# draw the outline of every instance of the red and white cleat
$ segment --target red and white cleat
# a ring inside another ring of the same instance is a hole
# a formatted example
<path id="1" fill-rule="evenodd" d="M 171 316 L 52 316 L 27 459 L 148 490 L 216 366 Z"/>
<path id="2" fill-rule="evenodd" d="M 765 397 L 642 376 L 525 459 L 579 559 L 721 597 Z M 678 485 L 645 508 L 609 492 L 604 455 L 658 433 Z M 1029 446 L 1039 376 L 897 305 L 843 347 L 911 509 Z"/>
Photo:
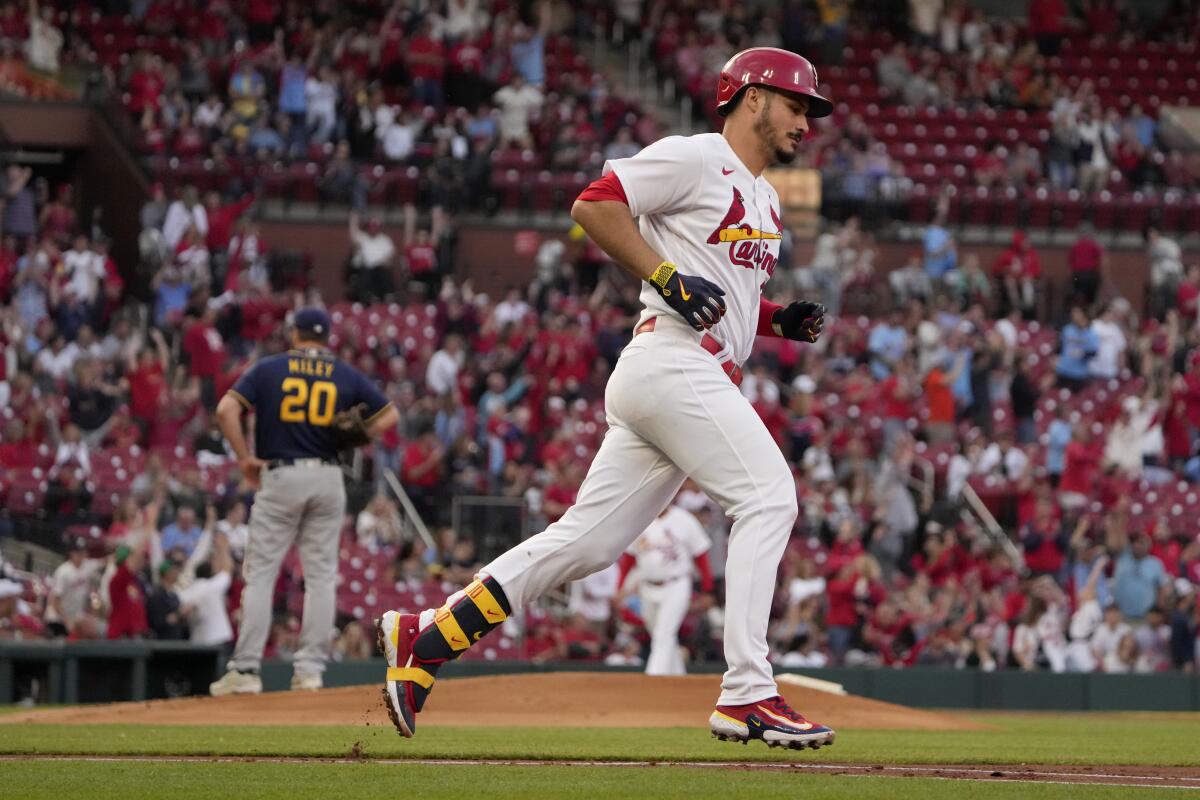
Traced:
<path id="1" fill-rule="evenodd" d="M 387 611 L 375 623 L 378 647 L 387 660 L 387 670 L 383 692 L 383 698 L 392 722 L 402 736 L 409 738 L 415 734 L 415 717 L 433 685 L 435 666 L 433 671 L 426 671 L 412 652 L 412 643 L 419 631 L 419 617 L 415 614 L 401 614 L 395 611 Z"/>
<path id="2" fill-rule="evenodd" d="M 811 748 L 816 749 L 833 743 L 836 733 L 828 727 L 809 721 L 792 709 L 780 695 L 754 703 L 737 706 L 718 706 L 710 718 L 710 729 L 715 737 L 721 740 L 747 742 L 753 739 L 760 739 L 771 747 L 785 747 L 795 749 Z"/>

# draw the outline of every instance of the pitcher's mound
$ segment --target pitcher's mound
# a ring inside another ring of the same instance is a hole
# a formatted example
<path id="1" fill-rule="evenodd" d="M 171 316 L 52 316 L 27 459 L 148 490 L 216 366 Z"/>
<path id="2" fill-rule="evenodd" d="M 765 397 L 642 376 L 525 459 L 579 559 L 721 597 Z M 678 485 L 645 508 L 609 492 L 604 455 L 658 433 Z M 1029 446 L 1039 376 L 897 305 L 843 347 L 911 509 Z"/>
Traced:
<path id="1" fill-rule="evenodd" d="M 439 682 L 420 717 L 420 726 L 704 727 L 719 692 L 720 676 L 648 677 L 640 674 L 567 672 L 449 679 Z M 204 697 L 51 709 L 0 715 L 0 723 L 192 725 L 390 725 L 377 684 L 306 692 L 279 692 L 254 696 Z M 979 729 L 985 727 L 961 718 L 853 696 L 839 696 L 801 687 L 783 685 L 785 695 L 798 712 L 836 728 L 948 730 Z"/>

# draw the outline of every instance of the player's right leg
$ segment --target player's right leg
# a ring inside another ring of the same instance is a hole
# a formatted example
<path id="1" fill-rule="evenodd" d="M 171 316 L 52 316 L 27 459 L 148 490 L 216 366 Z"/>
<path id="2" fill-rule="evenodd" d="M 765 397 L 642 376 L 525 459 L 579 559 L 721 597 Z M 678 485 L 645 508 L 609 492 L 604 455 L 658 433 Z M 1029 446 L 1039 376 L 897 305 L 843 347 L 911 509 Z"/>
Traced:
<path id="1" fill-rule="evenodd" d="M 306 469 L 299 477 L 308 500 L 304 517 L 301 522 L 296 543 L 304 575 L 304 602 L 299 647 L 293 659 L 292 689 L 320 689 L 323 685 L 323 673 L 331 651 L 331 638 L 329 634 L 335 625 L 336 583 L 340 532 L 345 513 L 346 500 L 340 467 L 332 465 Z"/>
<path id="2" fill-rule="evenodd" d="M 414 734 L 416 717 L 431 689 L 440 665 L 458 656 L 515 612 L 553 587 L 610 566 L 663 509 L 681 486 L 684 475 L 656 449 L 624 426 L 612 424 L 580 488 L 577 501 L 564 516 L 541 533 L 527 539 L 482 568 L 476 581 L 447 599 L 440 609 L 429 609 L 418 615 L 387 611 L 377 623 L 377 639 L 389 665 L 384 688 L 385 704 L 398 731 L 406 737 Z"/>
<path id="3" fill-rule="evenodd" d="M 262 488 L 256 493 L 243 565 L 242 619 L 236 646 L 225 675 L 210 685 L 210 694 L 214 696 L 233 694 L 258 694 L 262 689 L 259 669 L 264 647 L 270 630 L 273 594 L 280 567 L 295 537 L 300 519 L 301 499 L 289 490 L 289 483 L 281 473 L 292 469 L 265 471 Z"/>
<path id="4" fill-rule="evenodd" d="M 713 358 L 689 340 L 661 327 L 641 338 L 664 337 L 655 344 L 663 378 L 673 386 L 669 393 L 660 389 L 654 395 L 671 397 L 670 413 L 650 416 L 638 431 L 656 445 L 735 520 L 729 539 L 725 577 L 725 623 L 723 645 L 729 668 L 723 678 L 721 695 L 709 725 L 717 736 L 743 741 L 755 737 L 773 745 L 816 747 L 833 741 L 833 731 L 803 718 L 790 709 L 777 690 L 768 656 L 767 629 L 779 564 L 797 518 L 796 481 L 779 448 L 751 404 L 729 380 Z"/>

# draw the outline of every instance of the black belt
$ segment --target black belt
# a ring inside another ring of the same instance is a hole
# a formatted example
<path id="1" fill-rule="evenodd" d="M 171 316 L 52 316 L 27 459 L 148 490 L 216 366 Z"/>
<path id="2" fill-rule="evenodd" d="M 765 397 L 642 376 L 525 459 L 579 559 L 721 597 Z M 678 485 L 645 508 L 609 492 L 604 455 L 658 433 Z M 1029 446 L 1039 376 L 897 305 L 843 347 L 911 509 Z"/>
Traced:
<path id="1" fill-rule="evenodd" d="M 270 470 L 282 467 L 293 466 L 305 467 L 334 466 L 338 466 L 337 460 L 316 458 L 288 458 L 286 459 L 277 459 L 267 461 L 267 469 Z"/>

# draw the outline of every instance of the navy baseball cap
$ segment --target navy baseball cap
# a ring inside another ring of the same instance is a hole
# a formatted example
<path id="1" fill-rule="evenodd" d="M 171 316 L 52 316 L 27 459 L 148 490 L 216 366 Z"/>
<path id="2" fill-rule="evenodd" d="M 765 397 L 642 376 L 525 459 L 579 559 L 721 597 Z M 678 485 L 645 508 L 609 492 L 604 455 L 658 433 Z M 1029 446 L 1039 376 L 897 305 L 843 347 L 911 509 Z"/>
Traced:
<path id="1" fill-rule="evenodd" d="M 330 334 L 332 325 L 330 318 L 326 310 L 311 306 L 302 308 L 296 311 L 293 318 L 293 325 L 296 330 L 324 338 Z"/>

